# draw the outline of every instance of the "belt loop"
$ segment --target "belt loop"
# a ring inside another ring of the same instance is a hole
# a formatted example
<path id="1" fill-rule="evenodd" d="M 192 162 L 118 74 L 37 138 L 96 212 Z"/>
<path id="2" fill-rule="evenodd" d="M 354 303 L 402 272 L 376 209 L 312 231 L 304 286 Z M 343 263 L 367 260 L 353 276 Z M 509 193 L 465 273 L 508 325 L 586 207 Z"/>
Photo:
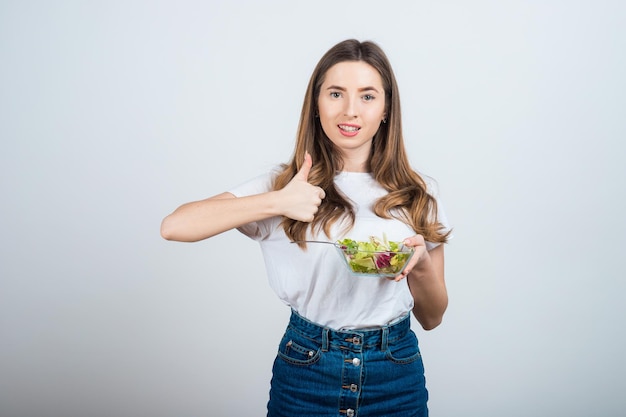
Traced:
<path id="1" fill-rule="evenodd" d="M 388 346 L 388 341 L 389 327 L 385 325 L 385 326 L 382 327 L 381 346 L 381 351 L 386 351 Z"/>
<path id="2" fill-rule="evenodd" d="M 322 332 L 322 350 L 323 352 L 327 352 L 328 351 L 329 343 L 328 338 L 329 332 L 329 328 L 324 328 Z"/>

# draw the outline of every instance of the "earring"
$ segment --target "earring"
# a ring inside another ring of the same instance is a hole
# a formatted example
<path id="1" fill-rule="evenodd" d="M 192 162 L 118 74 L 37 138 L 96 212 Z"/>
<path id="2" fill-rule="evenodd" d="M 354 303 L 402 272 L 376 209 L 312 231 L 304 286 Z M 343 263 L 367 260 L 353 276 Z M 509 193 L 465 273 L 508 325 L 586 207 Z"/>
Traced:
<path id="1" fill-rule="evenodd" d="M 386 117 L 385 119 L 384 117 L 382 120 L 382 123 L 386 123 L 387 121 Z"/>

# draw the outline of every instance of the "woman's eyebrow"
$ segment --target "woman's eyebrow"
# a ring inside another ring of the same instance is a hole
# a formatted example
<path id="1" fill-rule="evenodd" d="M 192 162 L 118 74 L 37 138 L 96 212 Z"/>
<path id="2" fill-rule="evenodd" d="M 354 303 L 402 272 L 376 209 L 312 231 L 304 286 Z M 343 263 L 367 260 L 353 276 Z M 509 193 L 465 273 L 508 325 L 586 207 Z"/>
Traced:
<path id="1" fill-rule="evenodd" d="M 378 89 L 372 86 L 369 86 L 361 88 L 358 90 L 361 92 L 369 91 L 373 91 L 377 93 L 380 93 Z"/>
<path id="2" fill-rule="evenodd" d="M 368 87 L 363 87 L 358 89 L 359 92 L 372 91 L 377 92 L 375 93 L 380 93 L 379 90 L 372 86 L 366 86 Z M 343 87 L 335 85 L 332 85 L 327 88 L 327 90 L 332 90 L 347 91 L 347 89 Z"/>

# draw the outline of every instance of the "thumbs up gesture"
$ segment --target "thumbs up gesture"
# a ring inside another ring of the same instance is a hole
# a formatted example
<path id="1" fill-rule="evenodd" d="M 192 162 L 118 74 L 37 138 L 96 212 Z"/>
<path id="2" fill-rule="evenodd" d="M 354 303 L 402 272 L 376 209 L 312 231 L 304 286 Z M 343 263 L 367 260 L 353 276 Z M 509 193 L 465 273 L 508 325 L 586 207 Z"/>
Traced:
<path id="1" fill-rule="evenodd" d="M 305 155 L 304 163 L 300 170 L 284 188 L 279 191 L 282 197 L 282 207 L 283 215 L 292 219 L 305 222 L 312 222 L 325 195 L 324 189 L 313 185 L 308 182 L 308 176 L 312 166 L 312 159 L 308 151 Z"/>

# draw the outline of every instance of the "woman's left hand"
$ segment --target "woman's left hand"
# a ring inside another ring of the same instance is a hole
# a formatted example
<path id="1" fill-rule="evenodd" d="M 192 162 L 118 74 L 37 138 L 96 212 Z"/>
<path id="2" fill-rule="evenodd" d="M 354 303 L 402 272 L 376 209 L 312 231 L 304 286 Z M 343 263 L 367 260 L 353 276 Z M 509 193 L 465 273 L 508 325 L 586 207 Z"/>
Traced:
<path id="1" fill-rule="evenodd" d="M 414 248 L 415 252 L 410 261 L 402 272 L 402 273 L 394 277 L 389 277 L 389 279 L 398 282 L 407 277 L 413 268 L 429 256 L 428 251 L 426 247 L 425 241 L 422 235 L 416 235 L 409 238 L 405 238 L 403 242 L 405 246 Z"/>

